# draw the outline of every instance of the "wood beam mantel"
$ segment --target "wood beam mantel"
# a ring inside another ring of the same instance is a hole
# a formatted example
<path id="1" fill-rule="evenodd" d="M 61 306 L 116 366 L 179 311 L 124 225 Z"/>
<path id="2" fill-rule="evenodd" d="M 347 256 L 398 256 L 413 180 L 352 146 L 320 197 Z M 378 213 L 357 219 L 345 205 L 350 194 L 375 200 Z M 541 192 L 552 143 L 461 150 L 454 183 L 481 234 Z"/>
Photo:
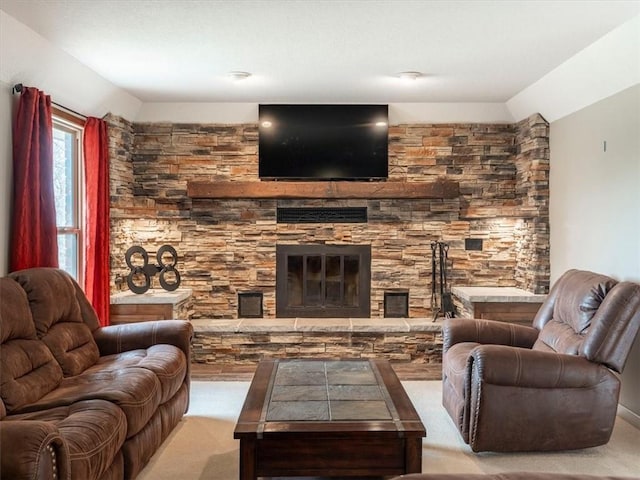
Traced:
<path id="1" fill-rule="evenodd" d="M 459 182 L 444 180 L 438 180 L 433 182 L 402 182 L 398 181 L 380 182 L 374 182 L 346 181 L 342 182 L 326 181 L 208 181 L 189 181 L 187 186 L 188 196 L 194 198 L 231 199 L 380 199 L 450 199 L 459 197 Z"/>

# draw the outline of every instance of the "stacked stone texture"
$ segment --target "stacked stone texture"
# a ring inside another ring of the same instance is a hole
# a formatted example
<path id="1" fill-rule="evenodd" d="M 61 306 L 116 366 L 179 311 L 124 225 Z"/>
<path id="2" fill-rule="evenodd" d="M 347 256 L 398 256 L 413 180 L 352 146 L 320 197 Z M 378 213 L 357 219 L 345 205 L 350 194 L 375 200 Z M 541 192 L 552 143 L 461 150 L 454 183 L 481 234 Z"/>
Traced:
<path id="1" fill-rule="evenodd" d="M 210 332 L 196 332 L 192 344 L 192 359 L 195 363 L 218 364 L 249 364 L 256 363 L 265 357 L 288 358 L 385 358 L 394 362 L 404 362 L 438 364 L 442 362 L 442 337 L 439 333 L 433 332 L 394 333 L 390 332 L 339 332 L 325 333 L 303 332 L 228 333 Z"/>
<path id="2" fill-rule="evenodd" d="M 521 288 L 534 293 L 547 294 L 550 283 L 550 259 L 549 244 L 550 240 L 549 217 L 549 174 L 550 170 L 549 137 L 549 125 L 541 115 L 536 114 L 516 124 L 516 143 L 517 147 L 515 162 L 517 168 L 516 187 L 516 195 L 520 203 L 520 215 L 522 219 L 518 227 L 516 238 L 516 248 L 517 258 L 515 278 Z"/>
<path id="3" fill-rule="evenodd" d="M 384 290 L 409 288 L 410 317 L 431 316 L 431 241 L 440 240 L 450 244 L 451 284 L 482 286 L 515 286 L 541 294 L 548 288 L 549 265 L 548 236 L 548 125 L 538 114 L 517 124 L 396 125 L 389 128 L 389 181 L 430 182 L 442 177 L 460 182 L 460 195 L 457 199 L 331 200 L 260 200 L 239 198 L 235 200 L 194 199 L 187 196 L 187 181 L 258 181 L 258 130 L 256 124 L 228 125 L 149 123 L 131 123 L 117 117 L 109 117 L 111 142 L 112 226 L 111 260 L 113 277 L 129 274 L 123 256 L 131 245 L 141 245 L 152 254 L 163 244 L 172 244 L 178 252 L 182 285 L 193 290 L 193 318 L 237 318 L 237 292 L 263 291 L 265 317 L 275 317 L 275 244 L 325 243 L 330 244 L 372 244 L 371 317 L 382 317 Z M 284 224 L 276 222 L 276 208 L 298 206 L 367 206 L 369 221 L 364 224 Z M 483 238 L 483 251 L 465 251 L 465 238 Z"/>

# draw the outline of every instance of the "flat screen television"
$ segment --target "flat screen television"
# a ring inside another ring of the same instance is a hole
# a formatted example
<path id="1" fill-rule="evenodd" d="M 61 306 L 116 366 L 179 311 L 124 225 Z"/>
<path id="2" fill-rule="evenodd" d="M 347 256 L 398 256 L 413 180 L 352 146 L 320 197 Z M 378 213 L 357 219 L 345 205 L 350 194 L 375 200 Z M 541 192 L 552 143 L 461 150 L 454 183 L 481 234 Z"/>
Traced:
<path id="1" fill-rule="evenodd" d="M 382 180 L 388 177 L 388 105 L 269 104 L 259 106 L 259 178 L 267 180 Z"/>

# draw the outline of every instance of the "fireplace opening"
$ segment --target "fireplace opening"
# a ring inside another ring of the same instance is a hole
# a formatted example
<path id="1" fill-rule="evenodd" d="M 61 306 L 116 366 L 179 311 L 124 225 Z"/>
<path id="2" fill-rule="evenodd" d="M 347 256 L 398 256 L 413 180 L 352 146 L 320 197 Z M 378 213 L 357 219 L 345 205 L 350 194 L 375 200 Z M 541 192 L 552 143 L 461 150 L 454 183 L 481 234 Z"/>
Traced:
<path id="1" fill-rule="evenodd" d="M 281 318 L 292 317 L 370 317 L 370 307 L 371 249 L 370 245 L 276 245 L 276 316 Z"/>

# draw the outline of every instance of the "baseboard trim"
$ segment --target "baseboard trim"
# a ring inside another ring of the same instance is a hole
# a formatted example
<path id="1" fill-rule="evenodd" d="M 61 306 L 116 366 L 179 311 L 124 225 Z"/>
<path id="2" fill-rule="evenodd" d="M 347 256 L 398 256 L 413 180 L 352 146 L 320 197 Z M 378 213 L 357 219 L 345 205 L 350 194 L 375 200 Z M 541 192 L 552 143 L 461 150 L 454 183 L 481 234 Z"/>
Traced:
<path id="1" fill-rule="evenodd" d="M 640 429 L 640 416 L 622 405 L 618 404 L 617 412 L 618 416 L 619 416 L 628 422 L 636 428 Z"/>

